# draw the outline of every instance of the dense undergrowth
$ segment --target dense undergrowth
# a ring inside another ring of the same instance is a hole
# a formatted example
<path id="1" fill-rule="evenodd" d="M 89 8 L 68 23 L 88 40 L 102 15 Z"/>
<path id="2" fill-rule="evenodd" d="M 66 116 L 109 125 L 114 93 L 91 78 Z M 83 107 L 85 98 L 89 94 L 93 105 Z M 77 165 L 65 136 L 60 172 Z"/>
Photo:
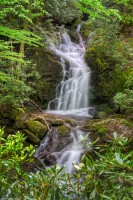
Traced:
<path id="1" fill-rule="evenodd" d="M 0 199 L 13 199 L 26 200 L 30 199 L 43 200 L 85 200 L 90 199 L 99 200 L 104 199 L 117 200 L 131 200 L 133 197 L 133 153 L 131 149 L 131 141 L 128 139 L 121 136 L 118 138 L 116 133 L 114 133 L 114 138 L 111 139 L 109 144 L 102 147 L 95 147 L 95 158 L 90 157 L 92 156 L 87 155 L 82 159 L 82 163 L 74 164 L 75 172 L 71 175 L 64 172 L 64 168 L 60 169 L 56 166 L 49 168 L 45 171 L 41 169 L 34 172 L 27 172 L 23 167 L 23 163 L 32 163 L 33 159 L 32 155 L 34 151 L 33 146 L 25 147 L 23 143 L 25 139 L 23 135 L 19 132 L 14 135 L 9 135 L 5 140 L 4 135 L 4 130 L 0 129 L 0 174 Z"/>

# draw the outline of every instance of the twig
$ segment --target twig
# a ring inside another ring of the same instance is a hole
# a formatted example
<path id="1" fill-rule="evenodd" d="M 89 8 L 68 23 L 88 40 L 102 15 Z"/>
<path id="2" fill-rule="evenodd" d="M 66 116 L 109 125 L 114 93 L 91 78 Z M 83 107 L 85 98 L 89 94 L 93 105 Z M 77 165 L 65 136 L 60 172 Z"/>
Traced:
<path id="1" fill-rule="evenodd" d="M 34 103 L 36 102 L 32 102 L 34 101 L 29 98 L 29 100 L 39 111 L 43 112 L 43 110 L 36 104 Z"/>

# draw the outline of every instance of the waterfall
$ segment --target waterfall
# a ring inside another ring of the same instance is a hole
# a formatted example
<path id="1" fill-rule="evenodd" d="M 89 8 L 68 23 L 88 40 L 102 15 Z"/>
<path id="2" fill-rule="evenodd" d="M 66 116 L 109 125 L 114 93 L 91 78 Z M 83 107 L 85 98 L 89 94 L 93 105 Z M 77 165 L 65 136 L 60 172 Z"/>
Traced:
<path id="1" fill-rule="evenodd" d="M 81 25 L 80 23 L 77 28 L 77 34 L 79 37 L 79 43 L 77 44 L 71 41 L 71 39 L 68 33 L 63 33 L 62 36 L 61 44 L 57 47 L 53 44 L 52 43 L 51 48 L 54 53 L 60 57 L 60 60 L 62 68 L 62 79 L 60 83 L 58 85 L 56 89 L 56 98 L 49 102 L 48 107 L 48 112 L 52 112 L 62 114 L 81 115 L 88 116 L 89 103 L 90 75 L 91 72 L 84 59 L 85 49 L 85 45 L 83 40 L 80 34 L 79 33 Z"/>
<path id="2" fill-rule="evenodd" d="M 54 109 L 55 111 L 56 112 L 65 114 L 84 115 L 88 115 L 89 99 L 89 91 L 90 77 L 90 73 L 91 73 L 89 68 L 85 62 L 84 58 L 85 50 L 85 45 L 83 40 L 79 33 L 78 33 L 80 29 L 81 24 L 77 27 L 77 31 L 79 38 L 79 44 L 72 42 L 70 37 L 67 33 L 63 33 L 62 36 L 62 41 L 59 47 L 54 47 L 56 46 L 52 45 L 52 49 L 55 53 L 57 55 L 60 57 L 60 61 L 62 66 L 62 79 L 58 86 L 57 85 L 56 94 L 56 98 L 48 103 L 48 110 L 53 112 Z"/>

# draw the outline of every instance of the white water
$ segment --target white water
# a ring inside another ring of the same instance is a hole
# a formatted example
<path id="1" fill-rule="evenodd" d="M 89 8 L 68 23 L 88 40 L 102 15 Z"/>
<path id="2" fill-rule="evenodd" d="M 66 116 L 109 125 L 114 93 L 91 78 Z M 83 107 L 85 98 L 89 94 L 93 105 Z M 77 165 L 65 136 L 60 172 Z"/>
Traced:
<path id="1" fill-rule="evenodd" d="M 78 164 L 80 160 L 81 156 L 85 149 L 83 147 L 82 143 L 81 143 L 84 137 L 83 134 L 84 134 L 81 130 L 77 130 L 76 133 L 73 133 L 72 131 L 71 136 L 73 137 L 73 141 L 72 144 L 70 144 L 66 149 L 65 148 L 61 154 L 61 156 L 58 161 L 58 163 L 57 163 L 59 167 L 65 166 L 65 172 L 70 173 L 68 174 L 72 174 L 72 173 L 74 169 L 74 165 L 73 167 L 74 164 Z"/>
<path id="2" fill-rule="evenodd" d="M 62 67 L 62 79 L 57 88 L 56 94 L 56 98 L 50 102 L 49 101 L 48 108 L 48 112 L 52 113 L 61 114 L 66 114 L 84 116 L 88 116 L 89 98 L 90 73 L 90 69 L 89 68 L 86 64 L 84 60 L 85 48 L 84 42 L 81 37 L 79 33 L 78 33 L 80 29 L 80 24 L 77 28 L 77 33 L 79 36 L 79 44 L 73 43 L 67 33 L 63 33 L 62 36 L 62 41 L 59 47 L 55 47 L 53 44 L 51 48 L 55 53 L 55 54 L 59 56 L 60 58 L 61 63 Z"/>

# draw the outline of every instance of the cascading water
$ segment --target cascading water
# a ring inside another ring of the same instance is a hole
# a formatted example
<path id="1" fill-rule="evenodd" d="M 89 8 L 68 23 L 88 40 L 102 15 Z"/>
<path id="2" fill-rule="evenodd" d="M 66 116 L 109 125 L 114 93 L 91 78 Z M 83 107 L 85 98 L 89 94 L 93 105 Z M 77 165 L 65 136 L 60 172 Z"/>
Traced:
<path id="1" fill-rule="evenodd" d="M 60 158 L 59 159 L 57 163 L 59 167 L 65 166 L 65 172 L 70 173 L 68 174 L 72 174 L 72 173 L 74 169 L 73 165 L 76 164 L 78 164 L 80 160 L 81 156 L 85 150 L 82 145 L 81 143 L 84 137 L 84 133 L 80 130 L 77 130 L 75 134 L 72 131 L 71 136 L 72 138 L 73 136 L 73 140 L 72 144 L 71 144 L 64 150 L 63 151 Z"/>
<path id="2" fill-rule="evenodd" d="M 72 42 L 68 34 L 63 32 L 62 37 L 62 41 L 59 47 L 55 47 L 55 45 L 52 45 L 51 48 L 54 52 L 54 53 L 60 57 L 60 61 L 62 66 L 62 79 L 57 88 L 56 94 L 56 98 L 50 102 L 49 102 L 47 111 L 45 111 L 46 113 L 70 115 L 73 116 L 89 116 L 89 109 L 90 111 L 89 105 L 90 73 L 91 73 L 89 68 L 86 64 L 84 60 L 85 49 L 85 45 L 83 40 L 79 33 L 81 24 L 77 28 L 77 34 L 79 38 L 79 44 Z M 69 124 L 65 123 L 65 125 L 71 130 L 66 136 L 61 138 L 59 133 L 58 128 L 54 128 L 51 133 L 48 132 L 46 136 L 40 145 L 36 150 L 35 155 L 40 161 L 44 167 L 49 166 L 56 164 L 60 167 L 65 166 L 65 171 L 71 174 L 74 169 L 73 164 L 78 164 L 83 153 L 84 153 L 85 149 L 82 144 L 82 141 L 86 133 L 83 132 L 79 126 L 74 127 Z"/>
<path id="3" fill-rule="evenodd" d="M 48 103 L 48 111 L 61 114 L 68 114 L 75 115 L 88 116 L 89 96 L 90 73 L 91 73 L 89 68 L 85 62 L 84 60 L 85 48 L 84 42 L 82 38 L 78 32 L 79 32 L 81 24 L 77 28 L 77 32 L 79 36 L 79 44 L 73 43 L 67 33 L 63 33 L 62 36 L 62 41 L 59 47 L 54 47 L 56 46 L 52 45 L 52 49 L 55 53 L 56 55 L 60 56 L 60 59 L 62 67 L 62 79 L 61 81 L 57 87 L 56 98 Z"/>
<path id="4" fill-rule="evenodd" d="M 41 163 L 44 168 L 51 165 L 55 164 L 59 167 L 65 166 L 65 167 L 64 171 L 67 173 L 72 174 L 74 170 L 74 166 L 72 165 L 77 165 L 80 161 L 80 159 L 83 154 L 87 149 L 83 145 L 83 140 L 85 143 L 85 139 L 88 143 L 89 139 L 86 133 L 81 130 L 80 129 L 77 125 L 74 129 L 73 127 L 72 129 L 65 138 L 61 138 L 59 134 L 58 133 L 57 129 L 54 129 L 53 133 L 52 131 L 52 139 L 49 133 L 49 132 L 41 143 L 39 147 L 37 148 L 35 153 L 34 156 L 39 159 Z M 87 137 L 87 141 L 86 139 Z"/>

